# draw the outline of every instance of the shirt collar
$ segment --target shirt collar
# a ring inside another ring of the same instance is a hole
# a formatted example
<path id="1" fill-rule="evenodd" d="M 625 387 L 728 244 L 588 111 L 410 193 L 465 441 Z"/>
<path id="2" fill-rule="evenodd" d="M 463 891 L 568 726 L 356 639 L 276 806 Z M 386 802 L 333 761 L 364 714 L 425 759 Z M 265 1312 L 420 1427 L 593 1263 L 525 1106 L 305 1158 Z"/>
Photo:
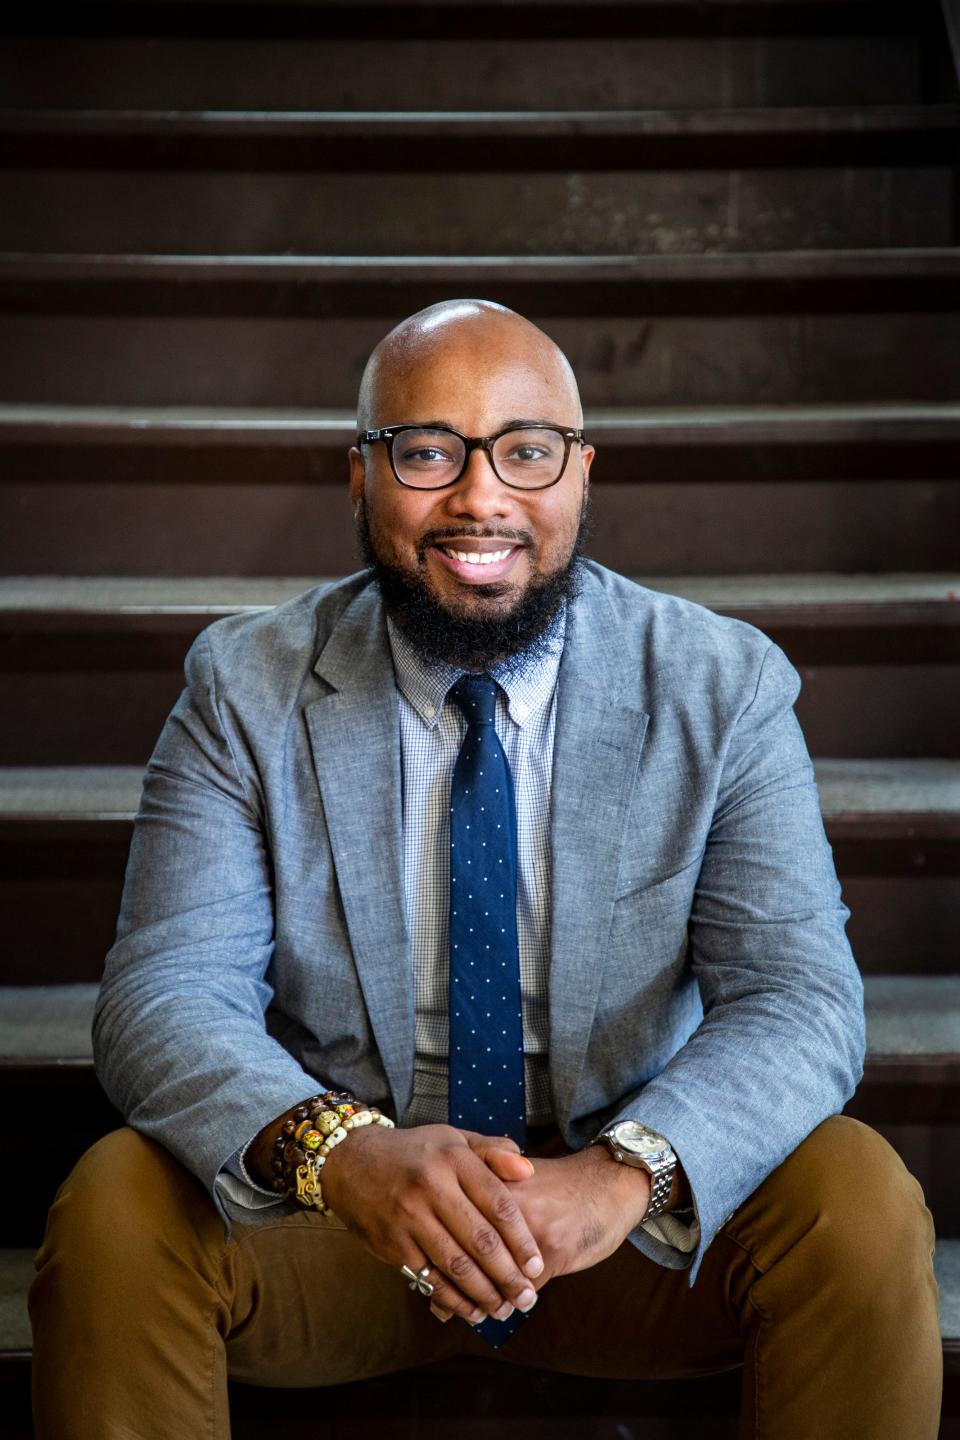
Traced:
<path id="1" fill-rule="evenodd" d="M 563 606 L 548 631 L 547 648 L 537 653 L 515 656 L 488 671 L 505 693 L 509 718 L 521 728 L 549 699 L 555 688 L 564 643 L 566 614 Z M 399 628 L 388 616 L 387 627 L 398 687 L 427 727 L 435 728 L 449 690 L 465 672 L 462 668 L 422 658 Z"/>

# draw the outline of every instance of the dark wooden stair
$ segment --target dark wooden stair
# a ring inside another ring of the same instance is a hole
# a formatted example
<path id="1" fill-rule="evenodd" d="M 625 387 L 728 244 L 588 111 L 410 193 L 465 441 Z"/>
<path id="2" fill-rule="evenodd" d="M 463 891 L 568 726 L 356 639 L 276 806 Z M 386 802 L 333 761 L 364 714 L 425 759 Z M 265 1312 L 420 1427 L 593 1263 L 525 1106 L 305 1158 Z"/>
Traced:
<path id="1" fill-rule="evenodd" d="M 91 1000 L 113 932 L 142 770 L 182 682 L 183 655 L 202 627 L 222 616 L 269 606 L 357 567 L 344 472 L 358 378 L 370 348 L 401 316 L 444 297 L 480 294 L 527 313 L 566 349 L 581 382 L 588 434 L 596 445 L 592 555 L 624 572 L 758 626 L 785 648 L 804 681 L 798 710 L 810 744 L 866 991 L 869 1040 L 865 1076 L 847 1110 L 885 1133 L 921 1181 L 937 1223 L 947 1395 L 941 1440 L 960 1438 L 960 1001 L 956 933 L 960 894 L 960 115 L 960 4 L 882 0 L 496 0 L 323 0 L 90 0 L 13 9 L 0 24 L 0 679 L 6 700 L 0 744 L 0 894 L 7 922 L 0 980 L 0 1155 L 17 1174 L 38 1112 L 57 1101 L 61 1172 L 118 1118 L 95 1083 L 88 1044 Z M 644 1388 L 457 1366 L 323 1395 L 323 1420 L 344 1436 L 522 1435 L 527 1440 L 634 1435 L 642 1412 L 668 1440 L 733 1436 L 738 1374 Z M 4 1189 L 0 1246 L 0 1437 L 27 1440 L 25 1283 L 58 1173 Z M 235 1391 L 235 1435 L 256 1440 L 275 1422 L 274 1396 Z"/>

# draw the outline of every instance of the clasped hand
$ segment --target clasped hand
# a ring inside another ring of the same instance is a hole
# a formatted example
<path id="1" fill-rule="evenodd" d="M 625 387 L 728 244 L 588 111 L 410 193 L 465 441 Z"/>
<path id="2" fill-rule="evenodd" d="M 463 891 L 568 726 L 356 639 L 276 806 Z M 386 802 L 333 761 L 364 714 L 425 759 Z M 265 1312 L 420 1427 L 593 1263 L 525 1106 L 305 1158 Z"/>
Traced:
<path id="1" fill-rule="evenodd" d="M 396 1268 L 430 1265 L 435 1291 L 430 1307 L 441 1321 L 455 1314 L 474 1324 L 490 1315 L 503 1319 L 515 1307 L 527 1311 L 536 1303 L 536 1293 L 550 1278 L 594 1265 L 616 1249 L 643 1215 L 649 1196 L 649 1176 L 616 1164 L 601 1146 L 555 1159 L 528 1160 L 506 1137 L 489 1137 L 441 1124 L 405 1130 L 364 1129 L 331 1153 L 324 1170 L 324 1196 L 335 1213 L 374 1255 Z"/>

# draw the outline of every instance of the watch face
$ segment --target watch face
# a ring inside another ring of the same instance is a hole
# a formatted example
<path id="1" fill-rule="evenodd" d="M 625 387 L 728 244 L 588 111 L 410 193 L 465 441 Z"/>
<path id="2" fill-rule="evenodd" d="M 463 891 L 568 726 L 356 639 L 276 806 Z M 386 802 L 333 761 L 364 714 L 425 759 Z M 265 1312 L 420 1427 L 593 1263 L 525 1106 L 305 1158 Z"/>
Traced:
<path id="1" fill-rule="evenodd" d="M 640 1155 L 653 1155 L 669 1148 L 669 1142 L 661 1135 L 649 1129 L 638 1122 L 628 1120 L 618 1123 L 610 1133 L 618 1146 L 633 1154 Z"/>

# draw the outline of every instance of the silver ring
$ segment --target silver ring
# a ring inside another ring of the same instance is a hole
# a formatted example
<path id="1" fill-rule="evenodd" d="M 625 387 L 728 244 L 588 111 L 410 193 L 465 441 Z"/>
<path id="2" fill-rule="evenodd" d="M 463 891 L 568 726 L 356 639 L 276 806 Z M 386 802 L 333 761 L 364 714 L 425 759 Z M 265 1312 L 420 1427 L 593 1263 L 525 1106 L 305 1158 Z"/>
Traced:
<path id="1" fill-rule="evenodd" d="M 436 1287 L 428 1279 L 431 1267 L 428 1263 L 415 1273 L 409 1266 L 403 1265 L 400 1272 L 409 1283 L 409 1290 L 418 1292 L 426 1298 L 432 1297 Z"/>

